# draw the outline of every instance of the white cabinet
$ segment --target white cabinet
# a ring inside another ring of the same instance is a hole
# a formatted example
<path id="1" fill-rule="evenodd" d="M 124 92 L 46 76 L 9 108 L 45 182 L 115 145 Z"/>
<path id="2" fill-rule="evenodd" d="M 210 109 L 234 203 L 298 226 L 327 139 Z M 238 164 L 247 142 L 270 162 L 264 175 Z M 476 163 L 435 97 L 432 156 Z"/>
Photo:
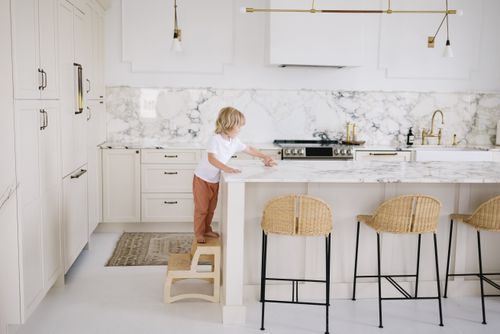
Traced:
<path id="1" fill-rule="evenodd" d="M 103 222 L 116 222 L 123 223 L 127 222 L 136 223 L 141 221 L 140 204 L 141 189 L 140 186 L 140 150 L 118 149 L 102 149 L 103 177 Z"/>
<path id="2" fill-rule="evenodd" d="M 411 151 L 387 150 L 355 150 L 355 160 L 360 161 L 411 161 Z"/>
<path id="3" fill-rule="evenodd" d="M 466 148 L 454 147 L 420 147 L 415 149 L 415 161 L 458 161 L 456 162 L 464 161 L 493 161 L 493 156 L 492 151 L 484 150 L 479 150 Z"/>
<path id="4" fill-rule="evenodd" d="M 365 15 L 353 14 L 285 13 L 269 13 L 270 18 L 269 29 L 270 33 L 269 44 L 269 60 L 271 64 L 275 64 L 331 66 L 358 66 L 365 64 L 365 30 L 370 25 L 376 29 L 378 24 L 375 17 L 369 17 Z M 373 1 L 365 0 L 353 2 L 349 1 L 321 0 L 316 2 L 316 9 L 342 9 L 373 8 Z M 307 0 L 291 1 L 293 2 L 270 0 L 270 7 L 278 9 L 311 9 L 311 1 Z"/>
<path id="5" fill-rule="evenodd" d="M 57 101 L 17 100 L 15 104 L 16 167 L 19 186 L 18 197 L 19 248 L 21 263 L 21 321 L 25 320 L 38 304 L 53 284 L 62 271 L 61 258 L 61 191 L 59 141 L 59 105 Z"/>
<path id="6" fill-rule="evenodd" d="M 95 1 L 88 1 L 85 10 L 86 16 L 88 17 L 86 21 L 88 25 L 87 32 L 90 38 L 89 49 L 88 71 L 86 71 L 85 90 L 89 99 L 103 99 L 105 94 L 104 71 L 104 11 L 100 4 Z"/>
<path id="7" fill-rule="evenodd" d="M 11 0 L 12 31 L 14 92 L 15 99 L 59 99 L 59 79 L 57 54 L 58 46 L 56 29 L 57 25 L 56 12 L 57 14 L 56 0 L 33 0 L 17 1 Z"/>
<path id="8" fill-rule="evenodd" d="M 150 149 L 143 149 L 142 154 L 141 175 L 142 191 L 141 222 L 189 222 L 193 220 L 194 207 L 193 206 L 192 183 L 195 168 L 199 159 L 200 151 L 192 149 L 177 150 L 171 149 L 160 150 Z"/>
<path id="9" fill-rule="evenodd" d="M 67 272 L 89 240 L 89 229 L 87 213 L 87 173 L 86 164 L 83 167 L 74 171 L 67 177 L 63 181 L 63 191 L 64 201 L 63 210 L 64 232 L 64 271 Z"/>
<path id="10" fill-rule="evenodd" d="M 101 169 L 102 161 L 101 150 L 98 145 L 104 142 L 106 137 L 104 107 L 103 101 L 93 100 L 89 100 L 87 107 L 87 117 L 88 121 L 87 125 L 88 137 L 87 135 L 88 143 L 88 176 L 88 207 L 89 229 L 90 234 L 94 231 L 98 224 L 102 219 L 101 213 L 102 211 L 102 193 L 101 189 L 102 185 L 102 178 Z"/>
<path id="11" fill-rule="evenodd" d="M 61 90 L 62 160 L 62 166 L 63 176 L 66 176 L 75 170 L 87 163 L 87 115 L 84 111 L 84 98 L 82 90 L 83 80 L 83 74 L 79 73 L 77 64 L 81 65 L 82 72 L 85 71 L 84 65 L 85 59 L 84 44 L 86 40 L 85 31 L 85 17 L 82 12 L 64 0 L 59 0 L 58 14 L 59 30 L 59 44 L 64 47 L 60 47 L 59 57 Z M 78 83 L 80 83 L 80 89 L 78 89 Z"/>

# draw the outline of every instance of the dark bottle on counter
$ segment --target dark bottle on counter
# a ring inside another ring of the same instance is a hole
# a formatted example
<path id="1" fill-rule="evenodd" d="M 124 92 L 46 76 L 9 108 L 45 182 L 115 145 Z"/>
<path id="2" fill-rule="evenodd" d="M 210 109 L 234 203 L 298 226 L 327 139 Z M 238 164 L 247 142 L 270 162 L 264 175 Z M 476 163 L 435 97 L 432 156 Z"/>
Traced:
<path id="1" fill-rule="evenodd" d="M 412 130 L 411 126 L 408 131 L 407 136 L 406 144 L 409 146 L 413 145 L 414 143 L 414 135 L 412 131 Z"/>

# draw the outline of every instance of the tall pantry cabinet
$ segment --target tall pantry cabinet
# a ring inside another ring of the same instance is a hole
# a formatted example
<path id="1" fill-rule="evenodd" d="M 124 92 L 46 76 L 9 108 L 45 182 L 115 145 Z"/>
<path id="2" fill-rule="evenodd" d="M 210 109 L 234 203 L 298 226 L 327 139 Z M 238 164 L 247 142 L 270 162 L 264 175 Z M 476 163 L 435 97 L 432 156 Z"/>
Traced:
<path id="1" fill-rule="evenodd" d="M 96 198 L 89 197 L 87 176 L 91 173 L 96 180 L 97 170 L 96 163 L 88 163 L 89 138 L 103 141 L 104 111 L 103 96 L 104 80 L 102 76 L 103 30 L 104 8 L 98 3 L 104 0 L 0 0 L 0 41 L 4 47 L 0 51 L 0 135 L 3 151 L 0 167 L 0 293 L 0 334 L 4 333 L 6 325 L 24 323 L 56 281 L 63 282 L 64 274 L 71 266 L 89 239 L 88 211 L 92 205 L 98 216 L 99 205 Z M 84 83 L 95 79 L 98 97 L 91 103 L 87 103 L 87 91 Z M 92 19 L 96 12 L 101 29 L 93 29 Z M 92 4 L 93 13 L 89 10 L 88 3 Z M 92 113 L 89 107 L 96 104 Z M 97 52 L 92 51 L 95 43 Z"/>
<path id="2" fill-rule="evenodd" d="M 62 148 L 63 205 L 63 214 L 64 228 L 63 232 L 64 264 L 64 271 L 68 270 L 88 241 L 88 234 L 87 170 L 87 113 L 85 109 L 84 82 L 84 74 L 87 70 L 89 43 L 89 35 L 86 29 L 86 13 L 80 8 L 65 0 L 58 0 L 59 43 L 64 46 L 59 49 L 59 57 L 61 90 L 62 130 L 61 134 Z"/>

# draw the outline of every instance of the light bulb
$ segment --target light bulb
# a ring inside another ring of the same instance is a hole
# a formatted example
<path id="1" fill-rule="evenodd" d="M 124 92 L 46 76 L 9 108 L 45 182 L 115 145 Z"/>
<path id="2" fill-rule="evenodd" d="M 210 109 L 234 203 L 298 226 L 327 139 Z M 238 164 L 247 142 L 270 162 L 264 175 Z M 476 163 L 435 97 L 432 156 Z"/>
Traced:
<path id="1" fill-rule="evenodd" d="M 447 39 L 445 48 L 444 50 L 443 57 L 448 58 L 453 58 L 454 56 L 453 50 L 451 46 L 451 44 L 449 40 L 448 41 Z"/>
<path id="2" fill-rule="evenodd" d="M 181 40 L 178 38 L 174 38 L 172 43 L 171 50 L 175 52 L 182 52 L 183 49 L 182 48 Z"/>

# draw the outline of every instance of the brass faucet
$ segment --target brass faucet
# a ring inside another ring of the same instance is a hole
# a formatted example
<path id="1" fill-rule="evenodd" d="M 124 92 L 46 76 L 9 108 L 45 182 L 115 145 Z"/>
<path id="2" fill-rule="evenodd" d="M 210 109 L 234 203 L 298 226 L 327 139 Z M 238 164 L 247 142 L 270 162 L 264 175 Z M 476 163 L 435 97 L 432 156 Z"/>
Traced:
<path id="1" fill-rule="evenodd" d="M 424 128 L 422 131 L 422 145 L 426 144 L 425 143 L 425 138 L 432 137 L 437 137 L 438 139 L 438 145 L 441 145 L 442 132 L 442 128 L 439 128 L 438 134 L 434 134 L 434 120 L 437 113 L 441 113 L 441 125 L 444 125 L 444 115 L 442 111 L 440 110 L 435 110 L 432 116 L 430 132 Z"/>

